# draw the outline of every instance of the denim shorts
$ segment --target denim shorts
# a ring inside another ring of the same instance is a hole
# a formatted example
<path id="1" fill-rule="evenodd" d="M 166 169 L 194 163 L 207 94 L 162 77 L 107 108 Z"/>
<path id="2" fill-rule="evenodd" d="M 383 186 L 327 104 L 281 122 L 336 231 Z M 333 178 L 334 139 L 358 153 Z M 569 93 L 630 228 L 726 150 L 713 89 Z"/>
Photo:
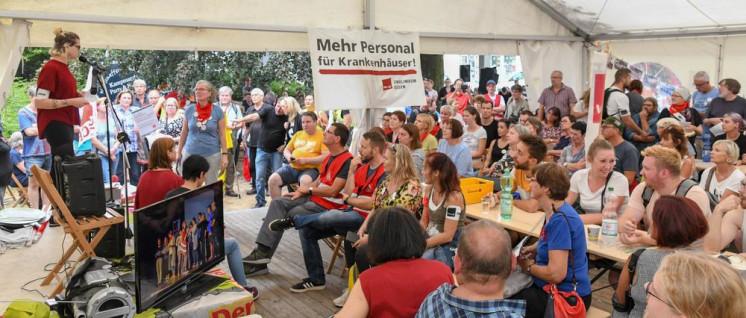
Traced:
<path id="1" fill-rule="evenodd" d="M 51 153 L 50 155 L 30 156 L 24 157 L 24 163 L 26 170 L 26 172 L 29 177 L 33 176 L 32 172 L 31 167 L 35 165 L 45 170 L 49 171 L 51 170 L 52 160 Z"/>
<path id="2" fill-rule="evenodd" d="M 312 180 L 316 180 L 318 178 L 319 174 L 318 170 L 313 168 L 312 169 L 298 170 L 293 168 L 289 165 L 285 165 L 273 173 L 278 174 L 281 178 L 283 186 L 290 184 L 299 183 L 302 176 L 307 174 Z"/>

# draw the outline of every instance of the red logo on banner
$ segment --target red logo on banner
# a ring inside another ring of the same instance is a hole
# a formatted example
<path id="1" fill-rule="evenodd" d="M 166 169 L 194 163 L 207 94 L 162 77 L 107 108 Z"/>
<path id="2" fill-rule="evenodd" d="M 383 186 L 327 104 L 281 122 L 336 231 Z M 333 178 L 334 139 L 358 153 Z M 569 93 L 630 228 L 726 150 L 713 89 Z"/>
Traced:
<path id="1" fill-rule="evenodd" d="M 603 102 L 604 96 L 605 74 L 595 74 L 595 87 L 593 97 L 591 111 L 593 112 L 592 123 L 599 123 L 601 122 Z"/>
<path id="2" fill-rule="evenodd" d="M 386 78 L 388 79 L 383 79 L 382 82 L 383 90 L 385 90 L 392 89 L 393 87 L 391 78 Z"/>

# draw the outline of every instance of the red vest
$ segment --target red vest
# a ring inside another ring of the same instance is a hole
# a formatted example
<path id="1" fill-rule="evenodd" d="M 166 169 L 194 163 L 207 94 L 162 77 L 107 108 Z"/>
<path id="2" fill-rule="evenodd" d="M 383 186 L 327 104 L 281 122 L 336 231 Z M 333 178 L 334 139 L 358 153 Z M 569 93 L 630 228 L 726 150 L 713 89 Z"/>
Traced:
<path id="1" fill-rule="evenodd" d="M 320 173 L 320 187 L 330 187 L 334 182 L 341 169 L 347 161 L 351 160 L 353 156 L 347 150 L 337 156 L 334 160 L 329 163 L 332 157 L 332 155 L 327 156 L 322 163 Z M 337 193 L 334 197 L 323 197 L 314 195 L 310 196 L 310 200 L 327 209 L 339 209 L 344 206 L 341 202 L 341 194 Z"/>
<path id="2" fill-rule="evenodd" d="M 353 193 L 363 197 L 373 197 L 375 193 L 377 184 L 385 172 L 382 163 L 378 168 L 376 172 L 368 179 L 368 175 L 370 168 L 370 164 L 366 163 L 357 169 L 355 175 L 355 186 Z M 367 211 L 355 208 L 355 210 L 365 218 L 369 212 Z"/>
<path id="3" fill-rule="evenodd" d="M 497 96 L 494 100 L 489 97 L 489 93 L 487 93 L 482 96 L 486 99 L 485 100 L 493 101 L 493 107 L 498 107 L 501 105 L 502 101 L 502 97 L 499 93 L 495 95 Z M 498 120 L 502 120 L 504 117 L 504 112 L 502 113 L 495 113 L 494 112 L 493 117 Z"/>

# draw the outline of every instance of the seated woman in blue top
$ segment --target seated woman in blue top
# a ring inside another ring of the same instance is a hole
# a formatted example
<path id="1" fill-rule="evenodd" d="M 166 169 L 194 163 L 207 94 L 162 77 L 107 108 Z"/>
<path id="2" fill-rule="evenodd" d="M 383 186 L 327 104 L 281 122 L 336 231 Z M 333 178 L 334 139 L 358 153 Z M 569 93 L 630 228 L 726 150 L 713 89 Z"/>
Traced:
<path id="1" fill-rule="evenodd" d="M 591 304 L 591 293 L 588 272 L 587 250 L 584 226 L 577 212 L 564 200 L 567 196 L 570 185 L 570 180 L 565 169 L 554 163 L 539 164 L 533 169 L 535 180 L 531 182 L 531 198 L 538 200 L 546 215 L 538 243 L 523 248 L 518 258 L 518 262 L 524 272 L 532 276 L 533 284 L 512 297 L 516 299 L 525 299 L 527 303 L 526 318 L 543 317 L 549 294 L 542 288 L 549 284 L 556 284 L 559 291 L 570 292 L 576 287 L 577 293 L 582 299 L 587 310 Z M 573 286 L 574 279 L 578 286 Z"/>
<path id="2" fill-rule="evenodd" d="M 471 151 L 468 145 L 461 138 L 464 131 L 463 125 L 458 120 L 451 118 L 443 123 L 443 139 L 440 140 L 437 151 L 445 154 L 456 164 L 459 177 L 474 177 L 474 172 L 471 160 Z"/>

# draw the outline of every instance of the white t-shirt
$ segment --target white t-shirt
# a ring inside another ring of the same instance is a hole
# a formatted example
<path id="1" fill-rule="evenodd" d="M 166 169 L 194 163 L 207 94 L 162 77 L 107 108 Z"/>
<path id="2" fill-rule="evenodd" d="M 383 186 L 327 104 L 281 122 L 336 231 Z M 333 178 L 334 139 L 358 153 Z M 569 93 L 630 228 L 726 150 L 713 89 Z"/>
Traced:
<path id="1" fill-rule="evenodd" d="M 596 192 L 592 192 L 589 186 L 588 176 L 590 170 L 588 168 L 579 170 L 572 175 L 570 190 L 578 194 L 578 198 L 581 208 L 588 214 L 601 213 L 601 205 L 603 200 L 602 195 L 604 187 L 600 187 Z M 614 188 L 614 193 L 619 197 L 629 197 L 629 187 L 627 178 L 619 172 L 614 171 L 606 186 L 608 194 L 608 188 Z M 626 199 L 622 206 L 618 211 L 623 212 L 627 202 Z"/>
<path id="2" fill-rule="evenodd" d="M 479 126 L 477 130 L 473 132 L 469 132 L 467 127 L 464 127 L 464 132 L 462 136 L 462 140 L 467 144 L 472 152 L 477 151 L 480 138 L 481 139 L 487 139 L 487 133 L 483 127 Z"/>
<path id="3" fill-rule="evenodd" d="M 715 196 L 718 202 L 725 192 L 726 190 L 730 190 L 738 194 L 742 181 L 746 176 L 740 169 L 735 169 L 728 178 L 718 183 L 716 175 L 713 175 L 710 184 L 709 190 L 705 190 L 707 191 Z M 707 180 L 711 174 L 715 172 L 715 167 L 710 167 L 703 172 L 699 184 L 702 189 L 706 189 Z"/>
<path id="4" fill-rule="evenodd" d="M 618 92 L 613 92 L 609 95 L 609 99 L 607 103 L 607 114 L 610 116 L 614 116 L 621 119 L 621 116 L 631 116 L 629 105 L 629 97 L 618 89 L 616 86 L 611 88 L 612 91 L 616 90 Z"/>

